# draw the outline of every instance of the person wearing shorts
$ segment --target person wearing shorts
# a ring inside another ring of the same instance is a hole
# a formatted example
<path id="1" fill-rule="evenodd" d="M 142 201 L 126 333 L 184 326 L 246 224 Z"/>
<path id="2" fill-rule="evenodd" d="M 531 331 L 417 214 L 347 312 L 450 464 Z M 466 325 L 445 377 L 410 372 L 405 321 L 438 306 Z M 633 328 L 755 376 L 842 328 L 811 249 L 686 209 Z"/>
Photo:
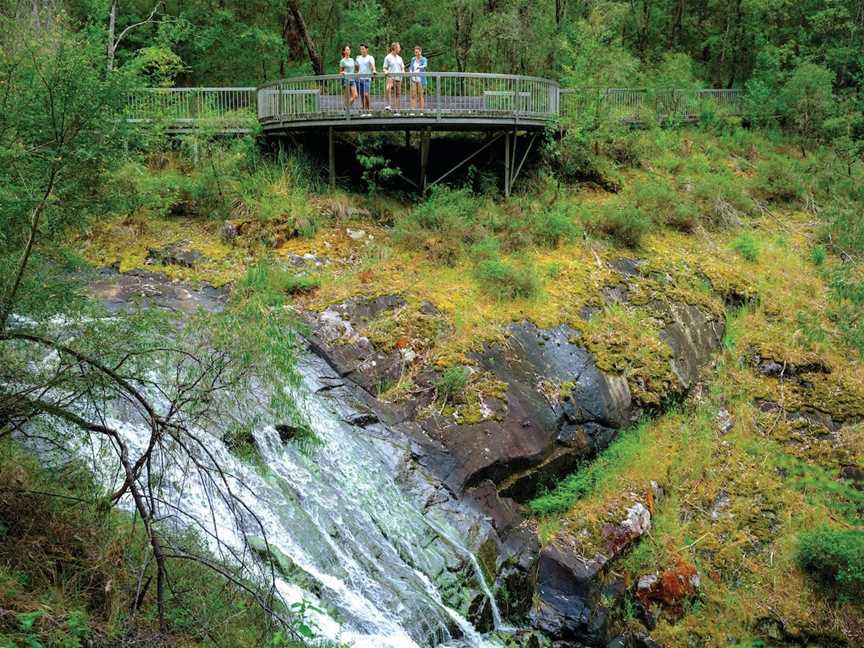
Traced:
<path id="1" fill-rule="evenodd" d="M 391 43 L 390 52 L 385 58 L 383 66 L 384 73 L 387 78 L 385 86 L 385 92 L 387 103 L 385 109 L 390 110 L 393 102 L 392 100 L 395 96 L 396 109 L 398 110 L 401 102 L 401 93 L 402 75 L 405 71 L 404 61 L 400 55 L 401 49 L 401 45 L 397 42 Z"/>
<path id="2" fill-rule="evenodd" d="M 416 109 L 419 100 L 419 108 L 421 112 L 425 109 L 425 91 L 427 82 L 426 73 L 428 63 L 427 58 L 423 56 L 421 47 L 415 45 L 414 52 L 414 57 L 409 61 L 410 85 L 410 101 L 412 110 Z"/>
<path id="3" fill-rule="evenodd" d="M 360 44 L 360 55 L 355 59 L 357 66 L 357 71 L 359 76 L 357 83 L 362 109 L 367 111 L 371 111 L 370 98 L 370 93 L 372 76 L 377 74 L 376 66 L 374 57 L 368 54 L 368 47 L 364 44 Z"/>
<path id="4" fill-rule="evenodd" d="M 354 77 L 356 65 L 355 61 L 351 56 L 351 51 L 349 46 L 345 46 L 342 51 L 342 58 L 339 63 L 339 74 L 343 76 L 342 82 L 346 108 L 352 106 L 356 100 L 358 95 L 357 90 L 357 83 Z"/>

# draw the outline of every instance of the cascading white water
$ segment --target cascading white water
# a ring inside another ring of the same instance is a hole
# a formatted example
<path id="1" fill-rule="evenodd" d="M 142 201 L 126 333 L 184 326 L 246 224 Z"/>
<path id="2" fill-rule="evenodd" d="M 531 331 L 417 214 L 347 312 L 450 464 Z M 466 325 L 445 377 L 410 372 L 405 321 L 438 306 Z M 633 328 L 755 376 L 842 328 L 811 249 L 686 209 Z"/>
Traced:
<path id="1" fill-rule="evenodd" d="M 308 614 L 321 637 L 347 643 L 358 648 L 400 648 L 443 645 L 494 646 L 499 644 L 483 637 L 462 616 L 444 602 L 473 579 L 491 602 L 496 628 L 501 625 L 500 614 L 475 557 L 457 539 L 461 536 L 440 513 L 433 517 L 397 483 L 394 466 L 401 450 L 373 428 L 365 430 L 346 424 L 328 399 L 313 393 L 323 364 L 301 366 L 304 386 L 298 391 L 298 402 L 304 417 L 322 445 L 306 452 L 290 443 L 283 445 L 274 426 L 263 426 L 253 432 L 266 469 L 262 472 L 234 457 L 212 430 L 207 449 L 229 477 L 232 488 L 261 522 L 273 555 L 290 568 L 291 578 L 279 576 L 276 587 L 288 603 L 305 600 L 320 610 Z M 211 493 L 191 467 L 168 463 L 162 476 L 168 512 L 179 503 L 197 525 L 208 530 L 210 549 L 221 558 L 231 559 L 223 550 L 245 551 L 245 533 L 261 535 L 250 519 L 247 529 L 238 529 L 226 504 Z M 134 422 L 115 420 L 136 451 L 144 450 L 148 431 Z M 112 464 L 101 465 L 106 479 L 114 473 Z"/>

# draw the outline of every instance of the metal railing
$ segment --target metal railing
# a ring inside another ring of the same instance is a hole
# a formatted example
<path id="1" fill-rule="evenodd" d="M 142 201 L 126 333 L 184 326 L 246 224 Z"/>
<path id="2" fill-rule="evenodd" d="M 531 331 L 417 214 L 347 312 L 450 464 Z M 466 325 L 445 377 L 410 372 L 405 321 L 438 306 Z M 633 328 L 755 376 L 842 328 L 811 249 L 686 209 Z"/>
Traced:
<path id="1" fill-rule="evenodd" d="M 127 104 L 127 118 L 131 121 L 152 121 L 161 120 L 173 127 L 192 127 L 206 121 L 211 121 L 218 126 L 245 127 L 254 126 L 256 117 L 256 87 L 195 87 L 193 88 L 149 88 L 130 93 Z"/>
<path id="2" fill-rule="evenodd" d="M 560 94 L 560 107 L 562 116 L 569 117 L 581 111 L 596 110 L 609 118 L 636 122 L 651 119 L 669 119 L 692 120 L 710 112 L 723 112 L 740 115 L 742 111 L 744 94 L 741 89 L 659 89 L 637 88 L 580 88 L 578 89 L 561 89 Z"/>
<path id="3" fill-rule="evenodd" d="M 513 75 L 469 73 L 428 72 L 421 75 L 407 73 L 384 75 L 327 75 L 285 79 L 271 83 L 258 89 L 258 118 L 263 123 L 309 120 L 323 120 L 394 116 L 404 117 L 421 116 L 440 118 L 456 116 L 501 118 L 506 117 L 544 120 L 558 116 L 559 83 L 548 79 Z M 363 101 L 363 94 L 368 95 L 368 106 Z M 356 100 L 350 101 L 355 90 L 357 94 Z M 418 91 L 423 96 L 412 97 Z"/>
<path id="4" fill-rule="evenodd" d="M 127 118 L 131 121 L 162 121 L 177 130 L 190 129 L 208 123 L 225 130 L 251 128 L 257 121 L 265 125 L 292 122 L 342 119 L 431 117 L 437 119 L 461 117 L 544 121 L 570 117 L 581 111 L 596 110 L 613 119 L 634 122 L 656 119 L 692 120 L 710 112 L 741 113 L 744 94 L 739 89 L 706 89 L 696 90 L 629 88 L 561 88 L 557 82 L 543 78 L 511 75 L 470 73 L 428 72 L 420 76 L 408 73 L 385 76 L 380 74 L 371 77 L 331 75 L 302 77 L 280 80 L 258 88 L 247 87 L 153 88 L 133 92 L 128 99 Z M 423 100 L 411 98 L 412 79 L 421 81 Z M 363 104 L 362 93 L 368 94 L 368 108 Z M 351 104 L 352 88 L 357 91 L 357 99 Z"/>

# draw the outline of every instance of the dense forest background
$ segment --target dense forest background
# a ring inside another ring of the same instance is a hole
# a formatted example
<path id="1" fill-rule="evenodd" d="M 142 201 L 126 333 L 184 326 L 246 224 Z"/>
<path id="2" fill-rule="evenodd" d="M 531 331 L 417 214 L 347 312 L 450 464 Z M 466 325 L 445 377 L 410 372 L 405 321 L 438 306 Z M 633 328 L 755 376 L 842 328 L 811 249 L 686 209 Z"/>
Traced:
<path id="1" fill-rule="evenodd" d="M 754 79 L 770 84 L 805 60 L 830 70 L 839 89 L 860 86 L 864 69 L 864 2 L 860 0 L 545 0 L 448 0 L 426 4 L 375 0 L 324 1 L 272 0 L 193 2 L 125 0 L 6 1 L 3 11 L 8 16 L 65 14 L 73 26 L 103 40 L 110 29 L 116 38 L 131 26 L 115 49 L 117 65 L 136 64 L 149 72 L 156 84 L 171 80 L 180 85 L 255 85 L 279 76 L 323 71 L 335 73 L 341 46 L 367 42 L 373 54 L 383 58 L 389 42 L 398 39 L 406 48 L 421 44 L 433 70 L 496 72 L 543 75 L 562 79 L 572 85 L 677 84 L 697 81 L 709 87 L 739 87 Z"/>

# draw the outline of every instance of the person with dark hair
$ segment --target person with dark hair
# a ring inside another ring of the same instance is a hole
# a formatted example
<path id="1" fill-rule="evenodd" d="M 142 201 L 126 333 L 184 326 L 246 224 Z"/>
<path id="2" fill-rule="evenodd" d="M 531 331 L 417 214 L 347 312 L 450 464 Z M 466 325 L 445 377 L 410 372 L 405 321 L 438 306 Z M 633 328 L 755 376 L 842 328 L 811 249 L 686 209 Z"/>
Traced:
<path id="1" fill-rule="evenodd" d="M 391 99 L 395 97 L 396 110 L 398 110 L 401 102 L 401 92 L 402 76 L 405 71 L 404 61 L 400 55 L 401 49 L 401 45 L 397 42 L 393 42 L 390 47 L 390 52 L 385 58 L 383 66 L 383 70 L 386 78 L 385 91 L 387 102 L 385 109 L 390 110 L 392 105 Z"/>
<path id="2" fill-rule="evenodd" d="M 423 56 L 421 47 L 419 45 L 414 47 L 414 57 L 409 61 L 410 85 L 410 94 L 411 110 L 416 109 L 419 100 L 419 108 L 421 112 L 425 109 L 425 91 L 427 83 L 426 73 L 428 65 L 427 58 Z"/>
<path id="3" fill-rule="evenodd" d="M 368 53 L 368 48 L 366 44 L 360 44 L 360 55 L 356 58 L 357 70 L 359 77 L 357 84 L 361 101 L 361 108 L 367 111 L 371 111 L 370 98 L 370 93 L 372 77 L 377 74 L 375 58 Z"/>
<path id="4" fill-rule="evenodd" d="M 343 76 L 342 83 L 344 90 L 345 103 L 346 107 L 352 106 L 357 98 L 357 83 L 354 78 L 356 64 L 355 60 L 351 57 L 351 47 L 346 45 L 342 50 L 342 58 L 339 63 L 339 74 Z"/>

